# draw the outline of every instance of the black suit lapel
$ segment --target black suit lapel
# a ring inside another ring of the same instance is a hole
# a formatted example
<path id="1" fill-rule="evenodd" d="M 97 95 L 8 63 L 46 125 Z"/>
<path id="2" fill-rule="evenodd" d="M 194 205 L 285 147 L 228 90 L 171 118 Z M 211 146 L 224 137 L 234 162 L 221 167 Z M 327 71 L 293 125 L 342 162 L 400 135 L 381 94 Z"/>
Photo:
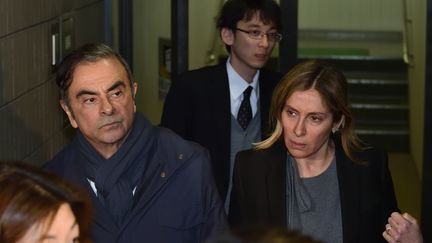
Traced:
<path id="1" fill-rule="evenodd" d="M 273 89 L 271 82 L 273 80 L 268 80 L 269 78 L 266 71 L 262 69 L 260 72 L 259 80 L 260 94 L 260 99 L 259 101 L 261 117 L 261 128 L 262 138 L 267 138 L 270 131 L 269 130 L 269 111 L 271 100 Z"/>
<path id="2" fill-rule="evenodd" d="M 269 217 L 271 225 L 281 226 L 285 227 L 286 225 L 286 160 L 286 149 L 284 145 L 283 141 L 280 140 L 269 149 L 268 161 L 264 161 L 269 165 L 269 169 L 266 175 L 267 189 L 268 195 L 262 195 L 267 197 L 269 204 Z"/>
<path id="3" fill-rule="evenodd" d="M 360 204 L 361 202 L 359 193 L 361 192 L 360 184 L 358 174 L 355 170 L 352 163 L 345 155 L 340 144 L 339 143 L 338 139 L 335 139 L 336 156 L 337 172 L 338 177 L 340 198 L 341 206 L 342 224 L 343 232 L 343 242 L 357 242 L 359 238 L 358 233 L 359 233 L 358 229 L 362 226 L 359 224 L 360 212 Z"/>
<path id="4" fill-rule="evenodd" d="M 210 82 L 209 84 L 208 91 L 210 102 L 210 108 L 211 114 L 209 114 L 211 117 L 209 128 L 209 132 L 212 136 L 208 138 L 211 142 L 213 148 L 219 151 L 218 154 L 212 154 L 212 163 L 215 169 L 214 168 L 215 177 L 217 177 L 218 186 L 221 194 L 222 201 L 225 201 L 226 193 L 228 188 L 230 169 L 231 132 L 231 117 L 230 94 L 227 71 L 226 68 L 226 62 L 221 62 L 209 75 Z M 215 153 L 215 151 L 211 151 L 211 153 Z"/>
<path id="5" fill-rule="evenodd" d="M 211 104 L 212 106 L 210 110 L 214 111 L 214 115 L 217 120 L 215 120 L 215 124 L 219 127 L 219 131 L 227 135 L 223 137 L 229 137 L 230 131 L 231 114 L 230 101 L 230 94 L 228 78 L 226 67 L 226 63 L 220 63 L 214 70 L 210 75 L 211 80 L 208 93 L 211 94 Z"/>

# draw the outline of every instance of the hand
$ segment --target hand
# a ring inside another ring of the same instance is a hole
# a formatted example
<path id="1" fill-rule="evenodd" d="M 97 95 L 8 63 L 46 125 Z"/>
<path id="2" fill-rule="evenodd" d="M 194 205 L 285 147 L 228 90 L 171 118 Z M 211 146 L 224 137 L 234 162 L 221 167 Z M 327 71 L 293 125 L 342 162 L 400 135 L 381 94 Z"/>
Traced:
<path id="1" fill-rule="evenodd" d="M 415 218 L 407 213 L 402 214 L 395 212 L 393 212 L 388 220 L 388 224 L 385 225 L 386 229 L 383 233 L 383 237 L 390 243 L 423 243 L 423 238 L 418 224 Z"/>

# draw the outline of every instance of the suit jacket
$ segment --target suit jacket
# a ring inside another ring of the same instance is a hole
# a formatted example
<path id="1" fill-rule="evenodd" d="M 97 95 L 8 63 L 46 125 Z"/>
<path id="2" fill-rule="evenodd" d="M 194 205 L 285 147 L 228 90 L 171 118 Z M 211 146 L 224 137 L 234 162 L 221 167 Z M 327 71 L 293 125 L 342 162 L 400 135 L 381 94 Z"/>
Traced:
<path id="1" fill-rule="evenodd" d="M 229 184 L 230 165 L 231 125 L 230 93 L 226 66 L 226 62 L 222 62 L 218 65 L 199 69 L 187 72 L 181 75 L 178 80 L 173 83 L 166 98 L 161 121 L 161 125 L 171 129 L 187 140 L 195 141 L 208 149 L 211 157 L 213 173 L 215 177 L 216 184 L 222 199 L 224 202 Z M 274 88 L 282 75 L 262 69 L 259 78 L 260 97 L 261 127 L 263 136 L 268 133 L 268 118 L 271 96 Z"/>
<path id="2" fill-rule="evenodd" d="M 110 213 L 104 207 L 91 188 L 83 168 L 77 162 L 79 151 L 70 144 L 45 165 L 45 169 L 54 172 L 65 179 L 87 189 L 91 198 L 95 212 L 92 229 L 92 240 L 96 243 L 120 243 L 159 242 L 163 243 L 180 242 L 188 243 L 193 242 L 204 242 L 209 236 L 219 233 L 227 228 L 227 224 L 223 205 L 217 192 L 212 176 L 208 152 L 199 145 L 185 141 L 167 129 L 159 128 L 160 132 L 155 148 L 149 152 L 152 159 L 142 163 L 159 163 L 158 172 L 143 180 L 143 186 L 137 185 L 144 190 L 137 190 L 134 196 L 134 206 L 126 216 L 123 225 L 117 225 Z"/>
<path id="3" fill-rule="evenodd" d="M 391 177 L 388 167 L 387 154 L 381 151 L 370 149 L 354 154 L 368 164 L 359 164 L 350 160 L 345 154 L 337 137 L 335 141 L 336 153 L 336 163 L 341 206 L 343 241 L 348 243 L 385 242 L 382 236 L 387 220 L 391 213 L 398 210 Z M 287 226 L 286 211 L 286 164 L 287 152 L 284 142 L 280 140 L 268 149 L 243 151 L 238 153 L 234 170 L 229 219 L 232 227 L 251 225 L 260 225 Z"/>

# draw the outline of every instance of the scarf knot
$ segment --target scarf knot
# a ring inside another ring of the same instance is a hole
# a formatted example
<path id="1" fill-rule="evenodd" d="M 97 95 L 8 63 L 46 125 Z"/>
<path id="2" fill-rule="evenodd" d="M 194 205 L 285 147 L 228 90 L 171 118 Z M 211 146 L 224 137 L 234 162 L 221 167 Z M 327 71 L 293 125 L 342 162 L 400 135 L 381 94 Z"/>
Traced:
<path id="1" fill-rule="evenodd" d="M 132 127 L 124 142 L 115 154 L 106 159 L 95 150 L 79 130 L 73 142 L 79 149 L 80 163 L 84 168 L 87 178 L 93 181 L 97 189 L 97 194 L 99 199 L 104 206 L 113 217 L 118 226 L 121 225 L 125 217 L 131 209 L 133 204 L 133 192 L 139 183 L 144 172 L 153 153 L 156 141 L 155 137 L 156 129 L 153 125 L 140 114 L 136 112 Z"/>

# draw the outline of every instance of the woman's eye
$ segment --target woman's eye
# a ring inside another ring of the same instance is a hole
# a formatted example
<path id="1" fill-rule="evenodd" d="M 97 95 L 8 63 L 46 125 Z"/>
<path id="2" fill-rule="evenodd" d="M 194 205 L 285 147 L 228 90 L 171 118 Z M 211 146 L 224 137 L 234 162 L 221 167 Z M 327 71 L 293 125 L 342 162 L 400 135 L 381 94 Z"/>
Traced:
<path id="1" fill-rule="evenodd" d="M 311 118 L 314 122 L 318 122 L 322 121 L 322 118 L 318 116 L 311 116 Z"/>
<path id="2" fill-rule="evenodd" d="M 291 110 L 287 110 L 286 113 L 287 111 L 288 116 L 295 116 L 296 114 L 296 112 Z"/>

